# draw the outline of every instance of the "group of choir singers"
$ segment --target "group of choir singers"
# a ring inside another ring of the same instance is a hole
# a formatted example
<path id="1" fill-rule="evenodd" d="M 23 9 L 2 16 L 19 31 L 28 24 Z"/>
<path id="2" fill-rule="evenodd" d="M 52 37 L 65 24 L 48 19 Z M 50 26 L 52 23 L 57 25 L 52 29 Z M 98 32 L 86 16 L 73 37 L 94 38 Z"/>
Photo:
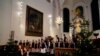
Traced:
<path id="1" fill-rule="evenodd" d="M 52 37 L 50 36 L 49 36 L 45 39 L 39 39 L 38 41 L 34 41 L 34 40 L 31 42 L 30 43 L 27 39 L 26 41 L 24 40 L 22 41 L 21 39 L 18 43 L 19 47 L 20 50 L 24 50 L 25 51 L 21 54 L 25 54 L 23 53 L 28 51 L 33 52 L 37 52 L 46 53 L 47 52 L 54 53 L 54 48 L 74 48 L 75 46 L 75 44 L 73 42 L 69 43 L 68 43 L 67 38 L 64 33 L 64 38 L 59 38 L 58 35 L 56 35 L 57 41 L 54 42 Z"/>

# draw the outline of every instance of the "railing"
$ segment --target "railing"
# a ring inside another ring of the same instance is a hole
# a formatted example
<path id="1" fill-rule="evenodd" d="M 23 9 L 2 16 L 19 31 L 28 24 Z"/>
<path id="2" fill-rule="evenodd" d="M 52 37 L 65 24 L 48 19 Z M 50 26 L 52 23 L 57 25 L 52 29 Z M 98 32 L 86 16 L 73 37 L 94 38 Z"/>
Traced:
<path id="1" fill-rule="evenodd" d="M 77 50 L 76 48 L 55 48 L 55 56 L 75 56 L 75 54 Z"/>

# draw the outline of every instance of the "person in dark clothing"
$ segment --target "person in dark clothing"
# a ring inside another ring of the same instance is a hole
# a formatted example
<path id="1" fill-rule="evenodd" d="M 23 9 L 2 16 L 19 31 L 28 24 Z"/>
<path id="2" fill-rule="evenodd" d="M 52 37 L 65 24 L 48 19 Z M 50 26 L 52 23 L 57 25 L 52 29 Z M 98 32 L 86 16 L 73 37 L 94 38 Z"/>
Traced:
<path id="1" fill-rule="evenodd" d="M 34 45 L 36 46 L 34 46 L 36 50 L 38 47 L 38 45 L 37 40 L 35 44 Z"/>
<path id="2" fill-rule="evenodd" d="M 14 45 L 18 45 L 18 41 L 16 39 L 14 42 Z"/>
<path id="3" fill-rule="evenodd" d="M 41 45 L 42 50 L 44 48 L 46 48 L 45 42 L 42 42 Z"/>
<path id="4" fill-rule="evenodd" d="M 48 48 L 53 49 L 53 42 L 50 42 L 50 47 Z"/>
<path id="5" fill-rule="evenodd" d="M 70 43 L 70 48 L 74 48 L 75 46 L 73 42 Z"/>
<path id="6" fill-rule="evenodd" d="M 30 43 L 27 39 L 26 43 L 26 47 L 29 47 L 30 45 Z"/>
<path id="7" fill-rule="evenodd" d="M 64 43 L 62 42 L 60 42 L 60 48 L 63 48 L 64 47 Z"/>
<path id="8" fill-rule="evenodd" d="M 32 48 L 36 47 L 35 46 L 34 39 L 32 42 Z"/>
<path id="9" fill-rule="evenodd" d="M 23 45 L 22 40 L 20 40 L 19 45 L 23 46 L 21 45 Z"/>
<path id="10" fill-rule="evenodd" d="M 40 49 L 41 45 L 40 46 L 41 43 L 39 39 L 38 42 L 38 49 Z"/>
<path id="11" fill-rule="evenodd" d="M 23 48 L 24 47 L 26 46 L 25 41 L 25 39 L 22 44 Z"/>
<path id="12" fill-rule="evenodd" d="M 64 46 L 64 42 L 62 38 L 61 39 L 60 44 L 60 48 L 63 48 Z"/>
<path id="13" fill-rule="evenodd" d="M 23 52 L 23 56 L 27 56 L 27 51 L 28 51 L 26 47 L 24 47 Z"/>
<path id="14" fill-rule="evenodd" d="M 57 34 L 56 37 L 59 43 L 60 39 Z"/>
<path id="15" fill-rule="evenodd" d="M 58 41 L 55 42 L 55 47 L 59 47 Z"/>
<path id="16" fill-rule="evenodd" d="M 69 47 L 69 43 L 68 42 L 64 42 L 65 48 L 68 48 Z"/>
<path id="17" fill-rule="evenodd" d="M 75 37 L 73 37 L 73 41 L 75 45 L 76 48 L 77 45 L 77 38 Z"/>
<path id="18" fill-rule="evenodd" d="M 64 37 L 64 42 L 66 42 L 67 38 L 65 34 L 63 35 Z"/>

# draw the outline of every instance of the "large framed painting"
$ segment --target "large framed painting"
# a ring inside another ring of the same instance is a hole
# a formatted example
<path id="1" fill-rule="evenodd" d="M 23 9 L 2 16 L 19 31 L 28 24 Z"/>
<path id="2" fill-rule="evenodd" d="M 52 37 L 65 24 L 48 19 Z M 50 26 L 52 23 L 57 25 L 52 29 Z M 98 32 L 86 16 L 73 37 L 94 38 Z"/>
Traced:
<path id="1" fill-rule="evenodd" d="M 25 35 L 28 36 L 40 36 L 38 37 L 43 36 L 43 13 L 29 6 L 27 6 L 26 9 L 26 26 Z"/>

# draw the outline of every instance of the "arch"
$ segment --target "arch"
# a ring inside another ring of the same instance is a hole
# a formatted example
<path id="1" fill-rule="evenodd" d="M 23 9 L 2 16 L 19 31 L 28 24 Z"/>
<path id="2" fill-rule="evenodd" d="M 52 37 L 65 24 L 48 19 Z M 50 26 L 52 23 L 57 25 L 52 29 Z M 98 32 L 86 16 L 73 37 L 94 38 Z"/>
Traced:
<path id="1" fill-rule="evenodd" d="M 83 2 L 78 2 L 74 4 L 73 5 L 73 10 L 74 12 L 77 7 L 82 7 L 83 9 L 83 15 L 85 19 L 86 15 L 86 8 L 85 10 L 86 4 Z M 75 15 L 74 13 L 74 15 L 73 18 Z"/>
<path id="2" fill-rule="evenodd" d="M 77 6 L 79 7 L 76 7 L 75 11 L 79 14 L 81 14 L 79 16 L 83 17 L 84 13 L 83 7 L 81 6 Z"/>
<path id="3" fill-rule="evenodd" d="M 63 32 L 69 32 L 69 21 L 70 23 L 69 19 L 69 14 L 70 16 L 69 11 L 69 9 L 67 8 L 63 8 Z"/>

